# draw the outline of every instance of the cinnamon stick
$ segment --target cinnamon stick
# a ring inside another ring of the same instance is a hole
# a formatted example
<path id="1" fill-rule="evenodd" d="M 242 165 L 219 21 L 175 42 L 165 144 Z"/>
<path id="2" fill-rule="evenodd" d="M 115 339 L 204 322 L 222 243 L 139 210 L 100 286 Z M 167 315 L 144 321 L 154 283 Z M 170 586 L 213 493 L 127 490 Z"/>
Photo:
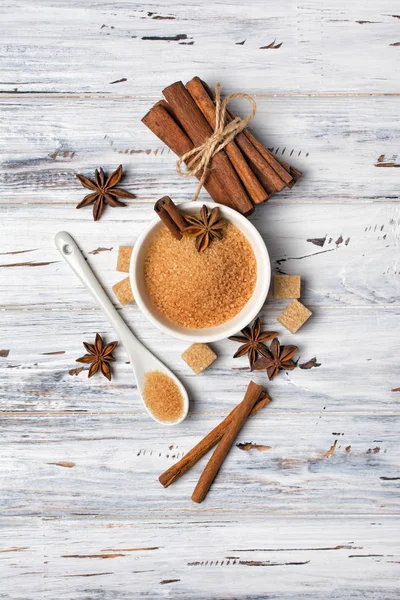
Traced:
<path id="1" fill-rule="evenodd" d="M 278 181 L 265 163 L 271 167 L 283 182 L 291 189 L 302 175 L 300 171 L 289 164 L 285 161 L 275 156 L 257 140 L 253 134 L 247 129 L 246 129 L 236 137 L 236 141 L 248 159 L 258 177 L 266 189 L 269 189 L 271 194 L 275 191 L 281 191 L 284 186 Z M 214 95 L 209 85 L 197 78 L 193 78 L 199 80 L 209 96 L 213 100 Z M 233 116 L 227 110 L 228 119 L 232 120 Z M 271 176 L 276 187 L 275 189 L 269 180 Z M 283 167 L 282 171 L 279 165 Z"/>
<path id="2" fill-rule="evenodd" d="M 214 201 L 231 207 L 246 215 L 253 211 L 253 206 L 267 199 L 273 194 L 282 190 L 285 186 L 292 187 L 302 175 L 300 171 L 274 155 L 258 141 L 249 130 L 245 129 L 230 143 L 212 159 L 204 186 Z M 142 120 L 177 156 L 182 156 L 197 146 L 201 146 L 212 134 L 215 127 L 215 106 L 213 93 L 205 82 L 196 77 L 187 83 L 187 90 L 180 81 L 164 89 L 164 95 L 168 102 L 164 100 L 156 104 Z M 226 110 L 226 123 L 234 118 Z M 195 175 L 201 180 L 202 171 Z"/>
<path id="3" fill-rule="evenodd" d="M 142 122 L 163 142 L 177 155 L 181 156 L 193 149 L 194 145 L 172 115 L 170 110 L 166 102 L 162 100 L 152 107 L 148 113 L 142 118 Z M 213 171 L 209 171 L 204 186 L 207 191 L 215 202 L 235 208 L 233 203 L 227 195 L 225 190 L 217 178 Z M 200 179 L 203 171 L 199 171 L 195 176 Z"/>
<path id="4" fill-rule="evenodd" d="M 213 131 L 211 127 L 184 86 L 182 82 L 178 81 L 163 90 L 163 94 L 177 118 L 192 142 L 196 146 L 200 146 L 212 135 Z M 225 192 L 227 197 L 237 210 L 243 214 L 250 214 L 254 209 L 253 205 L 242 184 L 226 153 L 222 150 L 212 158 L 211 170 L 217 178 Z"/>
<path id="5" fill-rule="evenodd" d="M 274 156 L 271 152 L 262 145 L 248 129 L 243 132 L 248 139 L 254 146 L 262 156 L 274 170 L 284 183 L 287 185 L 293 180 L 291 175 Z"/>
<path id="6" fill-rule="evenodd" d="M 238 406 L 233 409 L 223 421 L 210 432 L 180 460 L 159 476 L 160 483 L 166 488 L 181 477 L 203 457 L 210 450 L 220 441 L 231 423 L 235 413 L 238 409 Z M 271 400 L 267 393 L 263 392 L 254 406 L 250 414 L 251 417 L 267 405 Z"/>
<path id="7" fill-rule="evenodd" d="M 177 207 L 169 196 L 164 196 L 155 203 L 154 209 L 156 213 L 176 239 L 182 239 L 182 230 L 188 226 L 183 216 L 179 211 Z"/>
<path id="8" fill-rule="evenodd" d="M 291 181 L 291 176 L 280 171 L 281 167 L 272 155 L 268 156 L 268 160 L 255 146 L 248 135 L 248 128 L 236 136 L 235 141 L 247 159 L 262 185 L 270 196 L 282 190 L 286 186 L 288 181 Z M 214 100 L 214 94 L 210 87 L 206 83 L 202 81 L 203 85 L 211 99 Z M 234 120 L 232 115 L 227 109 L 226 114 L 226 122 Z M 268 152 L 263 146 L 262 150 Z"/>
<path id="9" fill-rule="evenodd" d="M 290 165 L 290 164 L 278 157 L 274 157 L 288 172 L 292 177 L 292 181 L 287 184 L 288 188 L 292 188 L 302 176 L 302 172 L 294 167 Z"/>
<path id="10" fill-rule="evenodd" d="M 235 141 L 232 141 L 224 148 L 230 160 L 252 201 L 256 204 L 261 203 L 268 199 L 268 194 L 265 190 L 248 164 L 242 153 L 238 147 Z M 186 88 L 211 127 L 214 131 L 216 122 L 216 108 L 214 103 L 203 83 L 199 77 L 195 77 L 186 84 Z"/>
<path id="11" fill-rule="evenodd" d="M 192 495 L 192 500 L 197 503 L 201 503 L 205 498 L 217 474 L 237 435 L 244 424 L 258 399 L 263 391 L 262 387 L 250 380 L 244 399 L 239 405 L 228 428 L 208 462 L 202 474 Z"/>

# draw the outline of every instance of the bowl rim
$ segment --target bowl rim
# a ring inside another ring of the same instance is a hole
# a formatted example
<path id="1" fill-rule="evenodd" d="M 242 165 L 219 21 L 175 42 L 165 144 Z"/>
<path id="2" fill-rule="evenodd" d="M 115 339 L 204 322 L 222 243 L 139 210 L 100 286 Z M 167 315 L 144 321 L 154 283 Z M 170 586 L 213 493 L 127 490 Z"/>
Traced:
<path id="1" fill-rule="evenodd" d="M 271 264 L 268 249 L 261 235 L 255 226 L 244 215 L 229 207 L 210 201 L 200 201 L 196 203 L 190 201 L 177 204 L 182 209 L 196 208 L 200 211 L 201 205 L 206 205 L 208 209 L 219 207 L 225 218 L 231 218 L 235 226 L 238 221 L 251 231 L 250 235 L 241 229 L 242 233 L 246 236 L 255 251 L 254 246 L 258 241 L 258 247 L 264 255 L 263 266 L 263 277 L 261 281 L 261 288 L 258 292 L 256 300 L 252 309 L 246 312 L 245 309 L 250 300 L 243 308 L 244 313 L 239 322 L 228 326 L 233 319 L 226 322 L 227 325 L 223 332 L 217 333 L 211 331 L 216 327 L 199 329 L 202 333 L 201 336 L 195 334 L 196 330 L 190 329 L 188 333 L 181 331 L 176 331 L 172 322 L 170 327 L 158 320 L 148 308 L 140 293 L 136 279 L 137 264 L 139 252 L 148 237 L 161 222 L 157 216 L 146 225 L 134 244 L 130 262 L 129 277 L 135 301 L 143 315 L 158 329 L 164 333 L 174 338 L 190 342 L 199 342 L 203 343 L 218 341 L 233 335 L 248 325 L 258 314 L 265 303 L 270 286 L 271 276 Z M 257 267 L 257 278 L 261 277 L 259 267 L 260 259 L 256 255 Z M 207 329 L 211 330 L 209 334 L 205 333 Z"/>

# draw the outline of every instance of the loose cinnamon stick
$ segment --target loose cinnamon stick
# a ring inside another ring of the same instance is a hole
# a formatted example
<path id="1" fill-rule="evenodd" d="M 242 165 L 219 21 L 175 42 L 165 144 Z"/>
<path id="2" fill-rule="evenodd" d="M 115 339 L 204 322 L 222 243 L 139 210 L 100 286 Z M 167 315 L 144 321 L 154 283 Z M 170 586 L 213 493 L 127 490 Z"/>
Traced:
<path id="1" fill-rule="evenodd" d="M 176 82 L 163 90 L 163 94 L 166 99 L 172 108 L 179 122 L 182 126 L 194 145 L 198 146 L 202 144 L 212 135 L 213 131 L 182 82 Z M 222 150 L 213 157 L 211 164 L 211 170 L 215 175 L 223 188 L 229 201 L 234 204 L 235 208 L 243 214 L 250 214 L 254 209 L 253 204 L 247 194 L 241 182 L 226 153 Z"/>
<path id="2" fill-rule="evenodd" d="M 236 143 L 232 141 L 224 148 L 230 160 L 252 201 L 256 204 L 261 203 L 268 199 L 268 194 L 264 189 L 253 172 Z M 216 120 L 216 108 L 214 103 L 208 92 L 199 77 L 195 77 L 186 84 L 186 88 L 211 127 L 214 131 Z"/>
<path id="3" fill-rule="evenodd" d="M 214 451 L 203 472 L 192 495 L 192 500 L 197 503 L 201 503 L 205 498 L 218 472 L 236 437 L 249 415 L 263 390 L 263 388 L 252 381 L 250 381 L 244 398 L 238 407 L 226 432 L 223 436 L 217 447 Z"/>
<path id="4" fill-rule="evenodd" d="M 238 404 L 228 415 L 223 421 L 210 432 L 180 460 L 163 473 L 159 478 L 160 483 L 166 488 L 183 475 L 192 467 L 210 450 L 219 442 L 227 430 L 239 406 Z M 271 400 L 267 393 L 263 392 L 254 406 L 250 414 L 251 417 L 267 405 Z"/>
<path id="5" fill-rule="evenodd" d="M 188 226 L 183 216 L 179 211 L 177 207 L 173 202 L 170 197 L 164 196 L 156 202 L 154 209 L 156 213 L 176 239 L 182 239 L 182 235 L 181 231 Z"/>
<path id="6" fill-rule="evenodd" d="M 159 102 L 143 117 L 142 122 L 162 141 L 177 155 L 181 156 L 193 149 L 194 145 L 180 126 L 173 117 L 169 108 L 166 102 L 163 100 Z M 235 208 L 233 203 L 227 195 L 225 190 L 217 178 L 213 171 L 209 171 L 204 186 L 207 191 L 216 203 L 220 203 Z M 203 171 L 199 171 L 196 176 L 199 180 Z"/>

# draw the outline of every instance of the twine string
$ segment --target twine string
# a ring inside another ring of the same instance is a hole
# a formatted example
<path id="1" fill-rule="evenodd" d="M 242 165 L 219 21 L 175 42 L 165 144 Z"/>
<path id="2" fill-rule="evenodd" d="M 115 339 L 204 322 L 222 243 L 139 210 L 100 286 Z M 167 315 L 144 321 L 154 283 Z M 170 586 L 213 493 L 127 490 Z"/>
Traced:
<path id="1" fill-rule="evenodd" d="M 195 201 L 198 197 L 210 170 L 210 165 L 212 158 L 233 140 L 248 124 L 252 120 L 256 113 L 256 102 L 251 96 L 245 93 L 236 92 L 229 95 L 221 102 L 220 85 L 218 82 L 215 87 L 215 98 L 216 112 L 215 127 L 213 132 L 205 142 L 186 153 L 177 160 L 176 167 L 177 173 L 182 177 L 189 177 L 194 176 L 201 170 L 203 170 L 202 174 L 192 200 Z M 230 122 L 225 124 L 227 113 L 227 105 L 235 98 L 243 98 L 249 101 L 252 108 L 251 113 L 243 119 L 236 117 Z M 182 165 L 186 162 L 186 168 L 182 171 Z"/>

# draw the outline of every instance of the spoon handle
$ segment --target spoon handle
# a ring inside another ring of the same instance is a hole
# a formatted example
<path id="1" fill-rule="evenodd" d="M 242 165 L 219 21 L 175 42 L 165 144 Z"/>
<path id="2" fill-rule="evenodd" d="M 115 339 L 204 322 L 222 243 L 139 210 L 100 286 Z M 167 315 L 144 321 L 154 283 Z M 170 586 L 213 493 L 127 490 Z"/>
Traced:
<path id="1" fill-rule="evenodd" d="M 135 337 L 115 308 L 83 256 L 75 241 L 69 233 L 63 231 L 56 234 L 55 239 L 56 246 L 64 259 L 85 286 L 102 309 L 125 347 L 129 351 L 141 352 L 146 351 L 144 347 Z"/>
<path id="2" fill-rule="evenodd" d="M 136 338 L 117 311 L 86 261 L 72 236 L 63 230 L 55 235 L 55 245 L 65 260 L 102 309 L 112 325 L 129 356 L 137 384 L 138 391 L 147 411 L 152 418 L 159 423 L 172 425 L 180 423 L 188 414 L 189 402 L 187 392 L 175 375 L 148 350 Z M 182 395 L 183 401 L 183 412 L 177 421 L 171 422 L 159 420 L 148 407 L 143 396 L 144 382 L 146 372 L 155 370 L 161 371 L 174 380 Z"/>

